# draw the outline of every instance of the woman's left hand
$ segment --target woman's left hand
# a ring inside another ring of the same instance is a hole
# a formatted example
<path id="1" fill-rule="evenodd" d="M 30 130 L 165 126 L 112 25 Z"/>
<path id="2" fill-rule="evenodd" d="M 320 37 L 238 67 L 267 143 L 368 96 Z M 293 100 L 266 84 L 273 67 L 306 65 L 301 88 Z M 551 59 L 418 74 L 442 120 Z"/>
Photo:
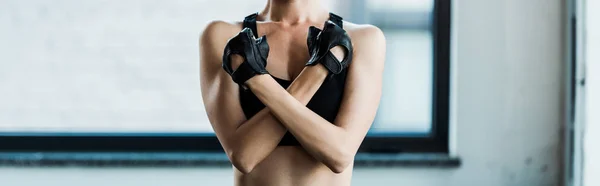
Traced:
<path id="1" fill-rule="evenodd" d="M 338 61 L 342 61 L 345 55 L 345 51 L 342 46 L 337 46 L 333 48 L 330 51 L 336 58 Z"/>
<path id="2" fill-rule="evenodd" d="M 326 21 L 322 30 L 313 26 L 309 28 L 307 42 L 310 58 L 306 65 L 309 66 L 313 66 L 320 63 L 324 66 L 333 74 L 339 74 L 343 70 L 348 67 L 350 62 L 352 61 L 353 51 L 353 47 L 350 38 L 344 29 L 330 21 Z"/>

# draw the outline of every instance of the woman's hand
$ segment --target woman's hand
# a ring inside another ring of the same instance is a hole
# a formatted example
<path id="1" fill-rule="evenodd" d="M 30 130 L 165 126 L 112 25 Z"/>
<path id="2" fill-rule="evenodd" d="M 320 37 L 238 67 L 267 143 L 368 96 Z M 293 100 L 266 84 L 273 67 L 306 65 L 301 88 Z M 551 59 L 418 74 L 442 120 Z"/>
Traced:
<path id="1" fill-rule="evenodd" d="M 326 21 L 323 30 L 321 30 L 313 26 L 309 28 L 307 40 L 309 54 L 311 57 L 306 65 L 309 66 L 313 66 L 319 63 L 324 65 L 332 74 L 338 74 L 348 66 L 352 59 L 353 53 L 353 47 L 349 37 L 344 29 L 343 29 L 331 21 Z"/>
<path id="2" fill-rule="evenodd" d="M 244 62 L 244 57 L 240 56 L 242 55 L 236 54 L 234 54 L 230 56 L 231 60 L 231 66 L 234 71 Z"/>
<path id="3" fill-rule="evenodd" d="M 344 57 L 346 54 L 346 52 L 342 46 L 337 46 L 333 48 L 330 51 L 336 58 L 338 61 L 342 61 Z"/>
<path id="4" fill-rule="evenodd" d="M 268 53 L 269 53 L 269 47 L 265 36 L 256 39 L 250 28 L 244 28 L 242 31 L 228 41 L 224 50 L 222 68 L 232 77 L 233 81 L 241 85 L 245 85 L 246 81 L 256 75 L 265 74 L 269 74 L 266 69 Z"/>

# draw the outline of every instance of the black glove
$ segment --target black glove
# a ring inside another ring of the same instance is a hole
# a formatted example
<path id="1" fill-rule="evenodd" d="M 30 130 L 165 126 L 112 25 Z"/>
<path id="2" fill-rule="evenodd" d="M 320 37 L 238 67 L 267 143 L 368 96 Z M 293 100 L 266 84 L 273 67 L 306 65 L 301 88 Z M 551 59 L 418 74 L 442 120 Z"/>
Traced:
<path id="1" fill-rule="evenodd" d="M 315 65 L 319 63 L 323 64 L 332 74 L 338 74 L 349 65 L 352 59 L 353 49 L 351 41 L 345 30 L 340 27 L 331 21 L 326 21 L 323 30 L 312 26 L 309 28 L 307 41 L 310 58 L 306 65 L 309 66 Z M 339 61 L 329 50 L 338 45 L 342 46 L 346 52 L 343 60 Z"/>
<path id="2" fill-rule="evenodd" d="M 233 81 L 243 86 L 247 80 L 258 74 L 269 74 L 266 69 L 268 53 L 269 53 L 269 47 L 266 38 L 266 36 L 256 39 L 250 28 L 244 28 L 240 33 L 229 40 L 224 50 L 222 67 L 226 72 L 232 76 Z M 243 63 L 234 71 L 232 68 L 230 56 L 234 54 L 241 55 L 244 59 Z"/>

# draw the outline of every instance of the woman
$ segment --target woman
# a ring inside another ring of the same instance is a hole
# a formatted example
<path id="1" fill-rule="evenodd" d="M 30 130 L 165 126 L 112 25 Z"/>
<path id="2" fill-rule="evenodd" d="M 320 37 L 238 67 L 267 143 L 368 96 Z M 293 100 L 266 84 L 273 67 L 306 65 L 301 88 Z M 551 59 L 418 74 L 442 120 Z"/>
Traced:
<path id="1" fill-rule="evenodd" d="M 246 17 L 243 22 L 212 21 L 204 30 L 200 39 L 200 67 L 202 95 L 210 122 L 220 142 L 234 167 L 235 185 L 350 185 L 354 157 L 374 118 L 380 100 L 385 51 L 385 40 L 381 31 L 374 26 L 349 23 L 324 9 L 318 0 L 269 0 L 264 11 Z"/>

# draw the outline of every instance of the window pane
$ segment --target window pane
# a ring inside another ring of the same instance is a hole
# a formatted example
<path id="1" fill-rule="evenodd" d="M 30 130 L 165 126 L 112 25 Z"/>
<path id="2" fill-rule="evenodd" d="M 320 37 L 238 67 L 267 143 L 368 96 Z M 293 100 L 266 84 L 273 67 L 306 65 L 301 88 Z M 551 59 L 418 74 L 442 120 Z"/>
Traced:
<path id="1" fill-rule="evenodd" d="M 87 132 L 212 132 L 204 109 L 199 86 L 198 41 L 199 33 L 208 22 L 215 19 L 239 20 L 248 14 L 264 8 L 265 0 L 236 1 L 236 6 L 230 6 L 231 1 L 195 0 L 161 1 L 137 1 L 63 0 L 57 1 L 35 0 L 3 0 L 0 4 L 0 51 L 0 86 L 2 90 L 0 98 L 0 131 Z"/>
<path id="2" fill-rule="evenodd" d="M 430 131 L 431 127 L 433 60 L 433 44 L 431 28 L 431 16 L 433 9 L 433 0 L 372 0 L 367 2 L 369 22 L 380 27 L 386 36 L 387 46 L 387 53 L 385 66 L 382 98 L 376 119 L 371 131 L 375 133 L 381 132 L 406 133 L 426 133 Z"/>
<path id="3" fill-rule="evenodd" d="M 35 0 L 5 0 L 0 3 L 0 63 L 0 86 L 2 90 L 0 97 L 0 132 L 165 132 L 212 132 L 201 99 L 198 76 L 198 34 L 209 21 L 217 19 L 239 21 L 247 14 L 262 10 L 267 0 L 235 1 L 236 6 L 230 6 L 234 0 L 213 1 L 209 0 L 146 1 L 110 1 L 90 0 L 86 1 L 66 0 L 53 1 Z M 365 3 L 363 11 L 353 12 L 351 16 L 342 15 L 350 21 L 357 16 L 365 17 L 366 21 L 381 27 L 387 38 L 387 55 L 382 101 L 372 131 L 401 132 L 429 132 L 431 122 L 432 42 L 429 19 L 432 9 L 433 0 L 378 0 L 364 1 L 352 0 L 352 3 Z M 337 6 L 333 10 L 343 12 L 343 6 Z"/>
<path id="4" fill-rule="evenodd" d="M 386 36 L 387 42 L 387 54 L 384 72 L 383 91 L 377 117 L 373 126 L 373 131 L 422 133 L 423 132 L 429 132 L 431 126 L 432 70 L 432 40 L 430 31 L 412 30 L 383 30 Z"/>

